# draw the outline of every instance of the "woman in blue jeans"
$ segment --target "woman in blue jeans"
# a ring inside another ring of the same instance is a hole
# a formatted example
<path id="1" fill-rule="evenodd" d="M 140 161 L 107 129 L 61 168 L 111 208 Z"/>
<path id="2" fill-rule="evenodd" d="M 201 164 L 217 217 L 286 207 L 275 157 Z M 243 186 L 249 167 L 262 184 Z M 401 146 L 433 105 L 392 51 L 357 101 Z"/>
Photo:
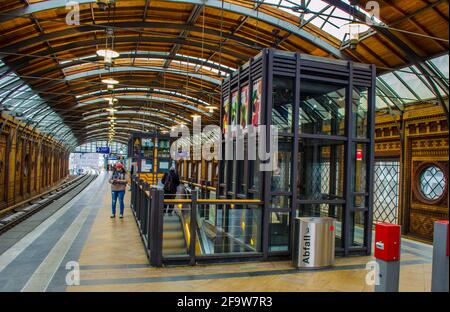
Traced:
<path id="1" fill-rule="evenodd" d="M 111 177 L 109 181 L 111 183 L 112 199 L 112 213 L 111 218 L 115 218 L 116 212 L 116 205 L 117 199 L 119 199 L 120 213 L 119 217 L 123 219 L 124 209 L 124 198 L 127 182 L 127 175 L 124 166 L 120 163 L 116 163 L 115 167 Z"/>

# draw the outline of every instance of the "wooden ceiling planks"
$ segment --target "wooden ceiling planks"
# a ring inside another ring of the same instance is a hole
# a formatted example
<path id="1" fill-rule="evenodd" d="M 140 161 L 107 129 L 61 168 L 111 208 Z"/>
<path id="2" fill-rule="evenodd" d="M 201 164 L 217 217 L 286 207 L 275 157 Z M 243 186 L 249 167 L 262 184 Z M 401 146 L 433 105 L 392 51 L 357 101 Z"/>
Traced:
<path id="1" fill-rule="evenodd" d="M 65 22 L 66 8 L 59 8 L 33 13 L 34 19 L 19 17 L 0 23 L 0 51 L 4 51 L 18 44 L 22 45 L 4 58 L 20 75 L 37 78 L 26 78 L 32 87 L 42 91 L 49 103 L 63 103 L 65 108 L 69 109 L 77 104 L 75 96 L 104 88 L 98 75 L 68 82 L 64 80 L 65 76 L 101 68 L 99 64 L 80 64 L 71 68 L 59 65 L 62 61 L 95 55 L 97 49 L 103 47 L 105 40 L 105 28 L 113 22 L 119 25 L 115 32 L 115 50 L 125 54 L 136 50 L 169 53 L 178 45 L 177 54 L 201 58 L 236 68 L 258 53 L 261 47 L 271 47 L 321 56 L 332 57 L 329 53 L 317 45 L 274 25 L 240 14 L 208 6 L 188 25 L 188 20 L 196 6 L 190 3 L 170 2 L 152 0 L 145 11 L 146 1 L 142 0 L 116 1 L 113 17 L 92 3 L 80 5 L 81 27 L 68 26 Z M 437 5 L 432 1 L 382 0 L 381 20 L 400 29 L 448 39 L 448 1 L 440 1 Z M 171 73 L 160 74 L 156 72 L 133 72 L 132 75 L 125 73 L 114 74 L 121 82 L 120 86 L 155 87 L 183 92 L 218 105 L 219 97 L 217 86 L 199 78 Z M 354 51 L 346 49 L 344 53 L 356 61 L 375 63 L 382 71 L 400 67 L 408 63 L 403 51 L 378 33 L 364 39 Z M 420 40 L 408 34 L 399 34 L 400 38 L 414 49 L 421 57 L 426 58 L 448 51 L 448 43 L 431 39 Z M 258 11 L 294 25 L 300 25 L 299 17 L 263 4 Z M 117 66 L 148 66 L 165 67 L 166 61 L 161 60 L 145 61 L 138 59 L 124 58 L 117 61 Z M 341 42 L 310 23 L 302 28 L 338 49 Z M 6 14 L 24 6 L 22 1 L 14 0 L 0 4 L 0 13 Z M 243 0 L 226 0 L 247 8 L 254 8 L 254 2 Z M 219 79 L 216 74 L 200 68 L 197 73 Z M 189 117 L 191 111 L 170 106 L 182 115 Z M 168 62 L 168 69 L 183 68 L 178 62 Z M 49 35 L 48 39 L 39 41 L 43 34 Z M 12 55 L 16 53 L 31 54 L 35 56 Z M 176 25 L 188 26 L 184 35 L 183 29 Z M 70 122 L 75 124 L 78 119 L 70 117 Z M 218 119 L 218 110 L 212 117 Z M 92 108 L 87 105 L 85 113 Z M 188 66 L 189 72 L 196 69 Z M 433 8 L 423 9 L 431 4 Z M 368 1 L 359 1 L 363 5 Z M 88 29 L 83 25 L 92 25 Z M 33 0 L 29 3 L 42 2 Z M 140 105 L 137 100 L 136 107 Z"/>

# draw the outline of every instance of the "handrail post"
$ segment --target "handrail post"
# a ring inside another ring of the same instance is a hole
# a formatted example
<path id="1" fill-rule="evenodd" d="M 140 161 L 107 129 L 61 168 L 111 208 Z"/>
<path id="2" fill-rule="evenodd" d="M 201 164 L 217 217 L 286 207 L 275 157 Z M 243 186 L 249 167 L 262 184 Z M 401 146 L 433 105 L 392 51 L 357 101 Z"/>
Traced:
<path id="1" fill-rule="evenodd" d="M 148 208 L 149 199 L 146 192 L 150 190 L 150 187 L 148 183 L 145 183 L 143 189 L 143 197 L 142 214 L 142 218 L 141 216 L 142 221 L 140 225 L 141 225 L 141 231 L 145 236 L 147 229 L 147 217 L 148 211 L 147 206 Z"/>
<path id="2" fill-rule="evenodd" d="M 130 184 L 131 196 L 130 206 L 134 211 L 134 179 L 132 176 L 130 180 Z"/>
<path id="3" fill-rule="evenodd" d="M 149 190 L 149 195 L 147 207 L 146 206 L 147 212 L 146 232 L 147 250 L 148 253 L 150 250 L 152 235 L 152 215 L 153 201 L 154 201 L 152 189 Z"/>
<path id="4" fill-rule="evenodd" d="M 196 260 L 195 259 L 196 234 L 197 232 L 197 204 L 198 192 L 197 190 L 193 192 L 192 191 L 191 197 L 192 201 L 191 205 L 190 218 L 190 242 L 189 251 L 190 265 L 195 265 Z"/>
<path id="5" fill-rule="evenodd" d="M 150 253 L 150 263 L 152 266 L 161 267 L 162 265 L 162 253 L 163 231 L 163 215 L 164 195 L 163 191 L 159 189 L 154 188 L 151 190 L 152 198 L 152 202 L 151 215 L 152 213 L 151 222 L 152 222 L 151 227 Z"/>
<path id="6" fill-rule="evenodd" d="M 142 222 L 142 208 L 144 204 L 143 202 L 144 198 L 143 199 L 144 193 L 144 187 L 143 182 L 141 179 L 139 182 L 139 203 L 137 215 L 139 222 L 140 225 Z"/>
<path id="7" fill-rule="evenodd" d="M 141 195 L 140 180 L 138 180 L 136 184 L 136 207 L 135 212 L 137 221 L 139 221 L 139 214 L 141 202 Z"/>

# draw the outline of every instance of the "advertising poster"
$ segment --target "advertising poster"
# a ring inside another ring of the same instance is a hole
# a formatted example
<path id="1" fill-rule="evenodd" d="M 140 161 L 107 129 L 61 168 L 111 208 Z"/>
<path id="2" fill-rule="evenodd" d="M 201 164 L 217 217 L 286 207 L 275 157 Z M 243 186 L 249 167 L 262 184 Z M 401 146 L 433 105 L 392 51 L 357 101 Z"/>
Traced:
<path id="1" fill-rule="evenodd" d="M 261 106 L 262 86 L 262 81 L 263 80 L 259 79 L 253 84 L 252 99 L 251 97 L 252 109 L 252 126 L 256 127 L 261 124 Z"/>
<path id="2" fill-rule="evenodd" d="M 150 173 L 152 172 L 153 164 L 153 159 L 142 159 L 141 162 L 141 172 L 144 173 Z"/>
<path id="3" fill-rule="evenodd" d="M 240 116 L 240 124 L 242 129 L 246 129 L 248 127 L 247 116 L 248 110 L 248 106 L 249 98 L 248 100 L 249 93 L 249 89 L 248 85 L 241 88 L 241 97 Z"/>
<path id="4" fill-rule="evenodd" d="M 228 117 L 229 105 L 229 101 L 228 97 L 224 99 L 223 106 L 223 133 L 226 134 L 228 130 L 229 116 Z"/>
<path id="5" fill-rule="evenodd" d="M 232 93 L 231 110 L 231 130 L 233 134 L 236 132 L 237 121 L 238 105 L 238 91 L 236 91 Z"/>

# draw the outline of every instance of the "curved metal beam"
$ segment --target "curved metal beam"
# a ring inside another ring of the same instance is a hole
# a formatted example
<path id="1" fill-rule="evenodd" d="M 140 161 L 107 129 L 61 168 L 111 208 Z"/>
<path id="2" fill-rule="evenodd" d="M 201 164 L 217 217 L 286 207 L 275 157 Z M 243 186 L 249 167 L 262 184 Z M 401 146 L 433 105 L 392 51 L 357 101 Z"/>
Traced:
<path id="1" fill-rule="evenodd" d="M 152 96 L 147 97 L 145 96 L 126 95 L 124 96 L 115 96 L 120 102 L 121 98 L 123 100 L 128 100 L 141 101 L 143 102 L 152 101 L 164 103 L 168 103 L 183 107 L 184 108 L 200 113 L 206 116 L 211 117 L 211 113 L 209 113 L 195 107 L 192 107 L 188 105 L 178 102 L 178 101 L 165 98 L 154 97 Z M 104 102 L 104 99 L 100 98 L 99 98 L 92 100 L 81 103 L 84 105 L 78 105 L 77 108 L 81 108 L 86 105 L 95 104 L 95 103 Z"/>
<path id="2" fill-rule="evenodd" d="M 207 81 L 218 86 L 221 85 L 221 80 L 212 78 L 208 76 L 182 71 L 177 70 L 169 68 L 154 67 L 150 66 L 145 68 L 140 68 L 132 67 L 125 66 L 127 67 L 114 67 L 109 70 L 103 69 L 92 70 L 66 76 L 65 79 L 67 81 L 71 81 L 99 75 L 112 75 L 116 73 L 131 72 L 159 72 L 166 73 L 170 74 L 183 75 Z"/>
<path id="3" fill-rule="evenodd" d="M 4 52 L 9 53 L 21 50 L 29 46 L 62 37 L 66 37 L 74 35 L 82 35 L 89 32 L 93 32 L 110 28 L 122 31 L 138 32 L 138 33 L 146 35 L 146 31 L 137 31 L 134 29 L 141 29 L 145 28 L 154 29 L 172 29 L 185 30 L 191 32 L 197 32 L 224 38 L 238 42 L 251 48 L 260 50 L 265 47 L 259 45 L 253 41 L 249 40 L 245 38 L 229 34 L 216 29 L 206 28 L 190 25 L 177 23 L 145 22 L 139 21 L 141 22 L 125 22 L 103 23 L 98 23 L 91 25 L 72 26 L 71 28 L 44 34 L 33 38 L 24 38 L 24 39 L 6 46 L 1 50 Z M 175 38 L 179 36 L 177 34 L 173 34 Z M 149 31 L 148 35 L 152 35 Z M 65 23 L 65 21 L 60 23 Z"/>

